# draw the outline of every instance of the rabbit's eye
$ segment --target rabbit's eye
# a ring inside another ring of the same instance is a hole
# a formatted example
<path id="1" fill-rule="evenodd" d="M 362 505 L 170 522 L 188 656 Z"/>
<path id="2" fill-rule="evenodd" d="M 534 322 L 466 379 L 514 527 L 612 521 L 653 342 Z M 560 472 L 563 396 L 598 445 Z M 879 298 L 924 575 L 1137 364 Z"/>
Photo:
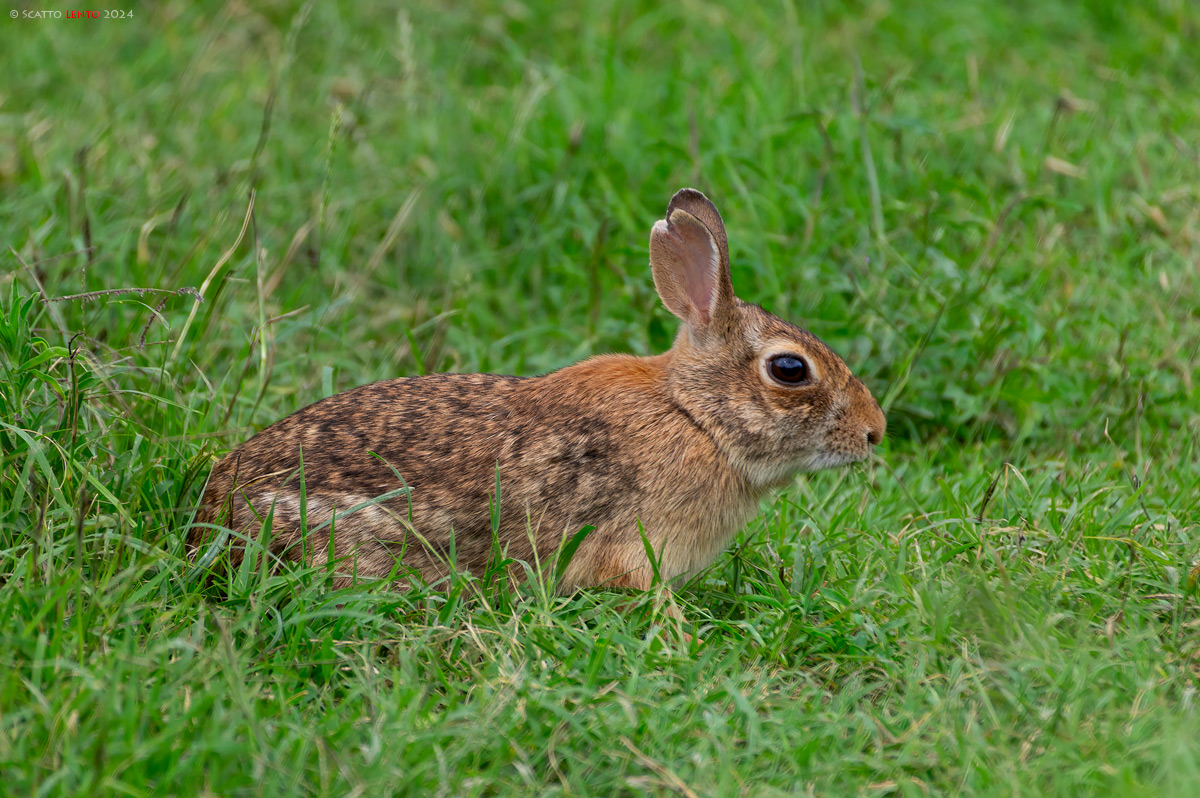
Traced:
<path id="1" fill-rule="evenodd" d="M 779 355 L 770 359 L 768 371 L 776 381 L 786 385 L 796 385 L 804 382 L 808 379 L 809 373 L 808 365 L 803 359 L 790 355 Z"/>

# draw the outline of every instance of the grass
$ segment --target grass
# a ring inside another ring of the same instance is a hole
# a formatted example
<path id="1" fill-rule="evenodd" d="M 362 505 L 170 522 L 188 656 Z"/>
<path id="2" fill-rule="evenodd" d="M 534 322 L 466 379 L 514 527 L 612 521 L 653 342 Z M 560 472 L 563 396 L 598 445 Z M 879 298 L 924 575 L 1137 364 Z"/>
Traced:
<path id="1" fill-rule="evenodd" d="M 7 73 L 0 85 L 0 370 L 0 769 L 10 795 L 749 794 L 1192 796 L 1200 779 L 1200 415 L 1200 190 L 1198 13 L 1193 3 L 782 3 L 421 3 L 394 8 L 163 2 L 126 20 L 5 20 L 0 28 Z M 626 597 L 597 592 L 557 599 L 534 585 L 497 589 L 464 579 L 448 594 L 329 591 L 324 571 L 237 572 L 219 602 L 184 561 L 183 532 L 211 462 L 255 430 L 312 400 L 374 379 L 437 370 L 541 373 L 599 351 L 661 351 L 675 328 L 653 293 L 644 244 L 672 191 L 685 184 L 706 190 L 727 217 L 738 293 L 810 328 L 838 350 L 887 406 L 890 431 L 879 460 L 866 468 L 806 477 L 767 503 L 725 556 L 678 593 L 704 644 L 665 643 L 647 613 L 616 612 Z"/>

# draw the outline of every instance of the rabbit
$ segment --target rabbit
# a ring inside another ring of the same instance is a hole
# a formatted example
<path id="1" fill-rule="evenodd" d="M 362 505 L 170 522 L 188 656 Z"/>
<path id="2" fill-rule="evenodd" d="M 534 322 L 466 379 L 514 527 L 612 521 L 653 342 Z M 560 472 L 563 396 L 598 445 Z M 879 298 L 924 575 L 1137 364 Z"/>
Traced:
<path id="1" fill-rule="evenodd" d="M 867 458 L 885 433 L 885 416 L 870 392 L 835 353 L 814 335 L 734 296 L 726 234 L 718 209 L 700 192 L 686 187 L 675 194 L 649 236 L 650 268 L 664 306 L 682 322 L 671 349 L 655 356 L 599 355 L 540 377 L 440 374 L 380 381 L 325 398 L 262 430 L 216 463 L 186 541 L 191 556 L 212 555 L 217 527 L 232 529 L 230 563 L 241 562 L 245 538 L 255 538 L 270 516 L 270 550 L 313 564 L 328 564 L 331 525 L 339 574 L 375 580 L 415 574 L 435 584 L 454 567 L 482 575 L 494 555 L 494 541 L 511 560 L 547 564 L 585 524 L 594 528 L 579 544 L 556 586 L 560 593 L 595 587 L 649 590 L 657 577 L 668 587 L 710 565 L 755 514 L 764 495 L 803 472 L 849 464 Z M 657 569 L 649 561 L 645 541 L 654 549 Z"/>

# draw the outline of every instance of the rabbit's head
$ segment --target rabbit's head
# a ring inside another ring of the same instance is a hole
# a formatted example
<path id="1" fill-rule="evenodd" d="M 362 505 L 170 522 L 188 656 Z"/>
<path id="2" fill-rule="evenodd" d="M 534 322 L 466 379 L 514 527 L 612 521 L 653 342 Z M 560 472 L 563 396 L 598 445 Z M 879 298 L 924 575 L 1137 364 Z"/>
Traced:
<path id="1" fill-rule="evenodd" d="M 674 401 L 754 485 L 765 487 L 786 481 L 797 472 L 842 465 L 866 459 L 885 434 L 885 418 L 876 400 L 838 355 L 814 335 L 736 297 L 731 283 L 727 239 L 720 213 L 703 194 L 693 189 L 682 189 L 670 200 L 665 219 L 654 224 L 650 240 L 650 259 L 655 285 L 666 307 L 683 322 L 670 355 L 669 378 Z"/>

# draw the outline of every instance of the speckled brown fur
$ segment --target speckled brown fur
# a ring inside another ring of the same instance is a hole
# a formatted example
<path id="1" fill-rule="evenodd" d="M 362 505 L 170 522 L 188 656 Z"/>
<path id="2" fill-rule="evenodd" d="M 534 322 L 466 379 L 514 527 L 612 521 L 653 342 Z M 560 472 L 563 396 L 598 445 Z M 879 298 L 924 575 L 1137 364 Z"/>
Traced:
<path id="1" fill-rule="evenodd" d="M 564 590 L 601 585 L 647 588 L 652 582 L 638 523 L 661 556 L 661 573 L 669 581 L 707 566 L 754 513 L 763 494 L 801 472 L 864 459 L 884 433 L 884 418 L 871 394 L 817 337 L 733 296 L 724 227 L 715 208 L 698 192 L 686 188 L 676 195 L 651 235 L 651 266 L 663 303 L 684 322 L 672 350 L 651 358 L 605 354 L 538 378 L 445 374 L 377 382 L 322 400 L 268 427 L 215 465 L 188 541 L 193 554 L 214 538 L 213 523 L 253 538 L 273 512 L 271 549 L 318 564 L 326 561 L 332 514 L 336 555 L 360 578 L 383 578 L 415 568 L 428 581 L 444 577 L 452 550 L 458 568 L 480 573 L 493 555 L 493 511 L 498 469 L 501 491 L 497 541 L 511 559 L 552 564 L 562 541 L 586 524 L 596 527 L 579 548 L 559 587 Z M 782 352 L 804 359 L 813 378 L 807 385 L 785 387 L 768 374 L 769 357 Z M 301 454 L 308 533 L 301 546 Z M 234 537 L 232 557 L 240 559 L 241 546 Z M 405 487 L 380 503 L 372 499 Z"/>

